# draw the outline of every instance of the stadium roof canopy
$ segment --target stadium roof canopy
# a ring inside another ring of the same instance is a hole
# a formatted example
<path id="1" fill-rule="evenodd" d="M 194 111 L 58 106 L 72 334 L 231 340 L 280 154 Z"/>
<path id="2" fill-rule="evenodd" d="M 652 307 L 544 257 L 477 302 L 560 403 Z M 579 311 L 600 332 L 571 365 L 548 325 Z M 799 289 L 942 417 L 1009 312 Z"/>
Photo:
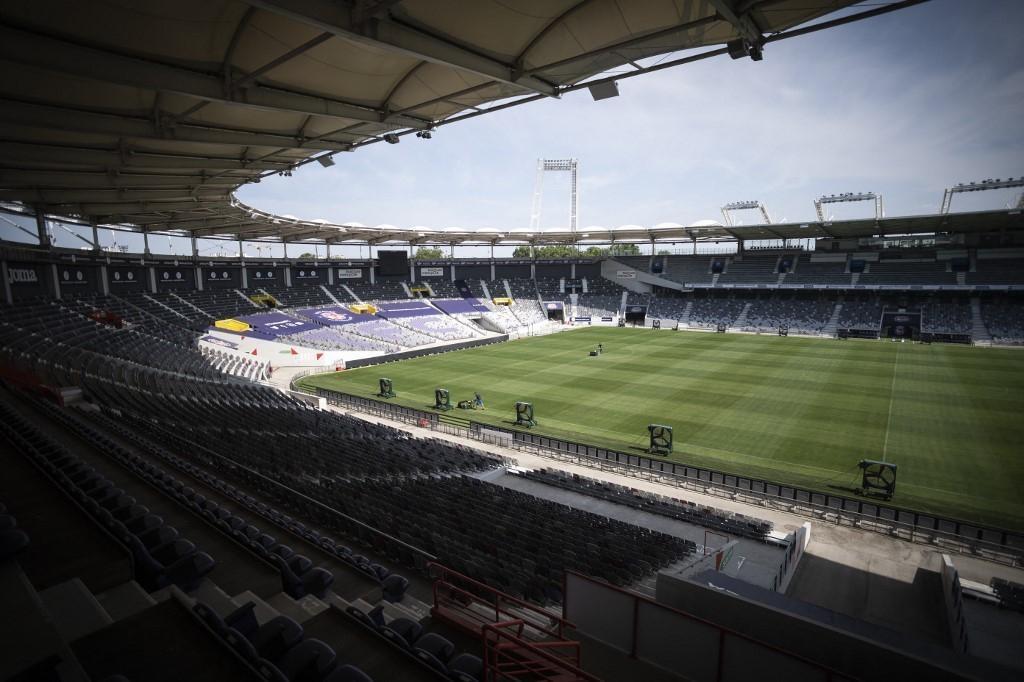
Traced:
<path id="1" fill-rule="evenodd" d="M 0 200 L 26 203 L 49 214 L 78 217 L 94 224 L 130 224 L 143 230 L 254 239 L 353 241 L 422 238 L 421 234 L 293 221 L 240 205 L 232 194 L 240 185 L 320 159 L 322 163 L 343 162 L 343 154 L 393 135 L 413 134 L 501 108 L 590 86 L 594 76 L 625 64 L 637 69 L 616 79 L 709 56 L 756 54 L 762 45 L 808 31 L 792 28 L 855 3 L 849 0 L 349 0 L 106 0 L 28 0 L 4 3 L 0 20 Z M 654 55 L 717 46 L 649 68 L 635 62 Z M 859 13 L 865 17 L 923 1 L 906 0 Z M 470 238 L 452 233 L 441 241 L 466 241 Z"/>

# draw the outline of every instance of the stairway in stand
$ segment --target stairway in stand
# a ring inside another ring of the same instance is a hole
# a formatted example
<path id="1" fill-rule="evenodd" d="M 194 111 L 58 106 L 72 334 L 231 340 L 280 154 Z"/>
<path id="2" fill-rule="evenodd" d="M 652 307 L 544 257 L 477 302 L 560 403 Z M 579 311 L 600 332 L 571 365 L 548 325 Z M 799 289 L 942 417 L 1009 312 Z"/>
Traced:
<path id="1" fill-rule="evenodd" d="M 981 312 L 981 306 L 979 297 L 971 297 L 972 327 L 971 337 L 975 345 L 981 345 L 992 346 L 992 338 L 984 322 Z"/>
<path id="2" fill-rule="evenodd" d="M 836 303 L 829 319 L 822 332 L 825 336 L 833 337 L 837 334 L 838 324 L 840 314 L 843 307 L 843 303 Z"/>

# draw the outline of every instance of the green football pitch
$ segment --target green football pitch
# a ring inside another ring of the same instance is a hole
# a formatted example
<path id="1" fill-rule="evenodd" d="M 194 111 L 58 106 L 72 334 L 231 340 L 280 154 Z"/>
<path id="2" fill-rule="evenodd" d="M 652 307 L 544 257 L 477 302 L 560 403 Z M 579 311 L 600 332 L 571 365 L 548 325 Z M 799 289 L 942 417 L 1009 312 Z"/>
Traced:
<path id="1" fill-rule="evenodd" d="M 486 410 L 451 413 L 508 427 L 514 422 L 514 402 L 532 402 L 538 424 L 532 431 L 639 454 L 647 445 L 647 424 L 672 425 L 675 439 L 673 460 L 825 491 L 841 492 L 859 484 L 858 460 L 867 458 L 898 464 L 896 505 L 1019 529 L 1024 528 L 1024 351 L 956 346 L 692 333 L 612 328 L 584 329 L 307 378 L 302 383 L 372 398 L 383 375 L 393 379 L 397 397 L 390 402 L 421 409 L 433 408 L 435 387 L 448 388 L 452 404 L 481 392 Z M 596 358 L 587 354 L 601 342 L 606 352 Z"/>

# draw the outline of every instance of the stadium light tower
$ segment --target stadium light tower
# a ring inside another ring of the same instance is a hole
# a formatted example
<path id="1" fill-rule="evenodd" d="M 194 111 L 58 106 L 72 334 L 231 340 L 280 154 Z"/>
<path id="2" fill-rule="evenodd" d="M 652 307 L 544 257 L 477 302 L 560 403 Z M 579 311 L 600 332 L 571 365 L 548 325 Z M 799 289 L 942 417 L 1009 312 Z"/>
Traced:
<path id="1" fill-rule="evenodd" d="M 1024 176 L 1019 178 L 997 179 L 989 179 L 977 182 L 959 183 L 955 186 L 945 189 L 940 210 L 941 215 L 949 213 L 954 194 L 966 192 L 971 192 L 1020 187 L 1024 187 Z M 1016 208 L 1024 210 L 1024 193 L 1022 193 L 1016 204 Z"/>
<path id="2" fill-rule="evenodd" d="M 873 201 L 875 206 L 875 217 L 877 221 L 884 217 L 884 212 L 882 196 L 873 192 L 861 192 L 859 193 L 845 193 L 837 195 L 829 195 L 820 197 L 814 201 L 814 205 L 819 222 L 827 221 L 822 208 L 823 204 L 868 201 Z"/>
<path id="3" fill-rule="evenodd" d="M 569 220 L 573 246 L 576 246 L 576 235 L 578 216 L 578 205 L 579 197 L 577 181 L 578 171 L 578 160 L 574 158 L 568 159 L 538 159 L 530 223 L 531 232 L 540 231 L 540 224 L 544 174 L 548 172 L 567 172 L 571 173 L 570 186 L 570 209 Z"/>
<path id="4" fill-rule="evenodd" d="M 760 201 L 754 200 L 749 201 L 739 201 L 730 203 L 720 207 L 726 227 L 735 225 L 732 220 L 731 213 L 736 211 L 747 210 L 759 210 L 761 214 L 765 224 L 771 224 L 770 216 L 765 206 Z"/>

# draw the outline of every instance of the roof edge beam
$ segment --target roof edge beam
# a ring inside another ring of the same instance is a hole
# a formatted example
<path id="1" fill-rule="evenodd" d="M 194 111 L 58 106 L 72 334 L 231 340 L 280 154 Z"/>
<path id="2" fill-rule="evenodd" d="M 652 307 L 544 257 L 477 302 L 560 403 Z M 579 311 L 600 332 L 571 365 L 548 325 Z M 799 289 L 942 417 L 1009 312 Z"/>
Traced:
<path id="1" fill-rule="evenodd" d="M 13 62 L 104 82 L 139 88 L 148 91 L 165 91 L 212 101 L 267 110 L 320 115 L 427 130 L 432 122 L 409 116 L 388 116 L 380 110 L 324 97 L 255 84 L 241 90 L 225 90 L 222 79 L 219 75 L 119 54 L 82 45 L 43 34 L 24 30 L 0 23 L 0 58 Z"/>
<path id="2" fill-rule="evenodd" d="M 126 149 L 122 151 L 46 144 L 29 142 L 15 142 L 0 140 L 0 157 L 6 162 L 93 166 L 105 169 L 141 169 L 148 168 L 177 170 L 192 169 L 254 171 L 277 171 L 289 169 L 294 161 L 250 161 L 234 158 L 209 157 L 157 152 L 149 152 Z M 240 183 L 245 178 L 238 178 Z"/>
<path id="3" fill-rule="evenodd" d="M 170 118 L 155 124 L 151 117 L 100 112 L 18 100 L 0 97 L 0 121 L 26 127 L 107 135 L 146 140 L 177 141 L 238 146 L 320 150 L 329 151 L 350 151 L 351 143 L 344 141 L 333 141 L 316 138 L 295 137 L 276 133 L 206 126 L 192 122 L 166 125 Z"/>
<path id="4" fill-rule="evenodd" d="M 556 97 L 560 94 L 558 87 L 541 79 L 527 75 L 517 76 L 512 66 L 409 25 L 387 18 L 368 17 L 362 22 L 353 21 L 353 10 L 328 0 L 243 0 L 250 5 L 315 27 L 346 39 L 422 60 L 459 69 L 473 74 L 540 94 Z"/>

